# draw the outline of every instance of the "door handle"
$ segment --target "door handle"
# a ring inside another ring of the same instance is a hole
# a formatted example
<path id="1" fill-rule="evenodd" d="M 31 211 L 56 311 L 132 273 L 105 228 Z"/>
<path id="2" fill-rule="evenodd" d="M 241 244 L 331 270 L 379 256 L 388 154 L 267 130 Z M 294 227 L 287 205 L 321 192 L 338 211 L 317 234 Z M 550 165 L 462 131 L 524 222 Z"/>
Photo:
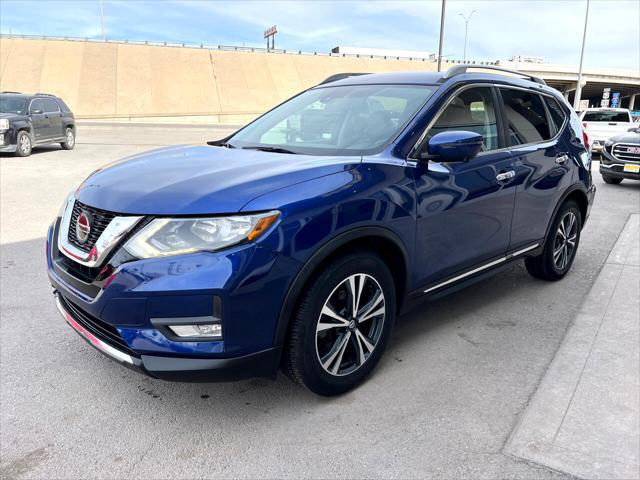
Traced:
<path id="1" fill-rule="evenodd" d="M 507 171 L 496 175 L 496 180 L 500 182 L 506 182 L 511 179 L 515 177 L 515 171 Z"/>
<path id="2" fill-rule="evenodd" d="M 556 157 L 555 161 L 558 165 L 562 165 L 566 163 L 569 159 L 568 155 L 564 154 L 563 154 Z"/>

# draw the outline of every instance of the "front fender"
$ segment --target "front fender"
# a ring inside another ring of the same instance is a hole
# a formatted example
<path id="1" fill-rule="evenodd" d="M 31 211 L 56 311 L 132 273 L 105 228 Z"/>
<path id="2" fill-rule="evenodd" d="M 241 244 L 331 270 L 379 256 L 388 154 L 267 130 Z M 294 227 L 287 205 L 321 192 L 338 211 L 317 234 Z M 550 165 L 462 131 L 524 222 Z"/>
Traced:
<path id="1" fill-rule="evenodd" d="M 415 197 L 412 180 L 405 172 L 405 168 L 392 165 L 364 164 L 356 168 L 309 180 L 263 195 L 251 201 L 243 207 L 242 211 L 256 211 L 281 210 L 282 220 L 274 231 L 258 241 L 264 246 L 304 263 L 323 245 L 339 235 L 355 228 L 372 227 L 382 227 L 389 230 L 401 239 L 407 252 L 413 253 L 415 230 Z"/>

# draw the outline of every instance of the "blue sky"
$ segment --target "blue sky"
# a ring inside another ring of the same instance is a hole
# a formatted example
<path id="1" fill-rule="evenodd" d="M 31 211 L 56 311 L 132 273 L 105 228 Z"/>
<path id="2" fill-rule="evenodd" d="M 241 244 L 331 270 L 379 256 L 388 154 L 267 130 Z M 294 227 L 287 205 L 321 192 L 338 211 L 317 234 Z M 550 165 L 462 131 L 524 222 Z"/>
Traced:
<path id="1" fill-rule="evenodd" d="M 108 38 L 119 39 L 255 46 L 263 46 L 262 31 L 273 24 L 278 24 L 277 48 L 326 52 L 336 45 L 430 51 L 437 51 L 440 15 L 440 1 L 279 1 L 236 1 L 104 0 L 105 29 Z M 551 63 L 578 64 L 586 0 L 482 1 L 448 0 L 445 28 L 444 54 L 456 59 L 463 57 L 464 21 L 458 14 L 476 11 L 469 25 L 468 58 L 480 60 L 505 59 L 515 54 L 541 56 Z M 640 0 L 592 0 L 585 58 L 586 66 L 640 69 Z M 100 38 L 100 0 L 33 1 L 27 0 L 0 0 L 0 32 L 8 33 Z"/>

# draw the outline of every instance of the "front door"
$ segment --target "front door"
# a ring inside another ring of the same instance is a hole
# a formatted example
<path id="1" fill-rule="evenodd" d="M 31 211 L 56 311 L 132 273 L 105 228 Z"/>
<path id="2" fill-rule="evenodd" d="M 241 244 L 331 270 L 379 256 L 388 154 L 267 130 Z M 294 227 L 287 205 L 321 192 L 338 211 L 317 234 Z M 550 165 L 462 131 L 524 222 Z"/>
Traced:
<path id="1" fill-rule="evenodd" d="M 417 199 L 417 237 L 416 242 L 418 281 L 422 286 L 434 285 L 446 278 L 480 266 L 504 255 L 508 249 L 516 189 L 513 160 L 509 151 L 503 148 L 500 132 L 501 121 L 496 112 L 496 96 L 491 86 L 466 88 L 455 95 L 427 133 L 427 140 L 437 133 L 448 130 L 464 130 L 482 134 L 484 138 L 483 151 L 475 158 L 467 162 L 443 163 L 432 161 L 418 163 L 415 180 Z"/>
<path id="2" fill-rule="evenodd" d="M 35 99 L 31 101 L 29 112 L 33 128 L 33 136 L 36 142 L 44 141 L 50 137 L 49 119 L 44 112 L 44 106 L 41 99 Z"/>

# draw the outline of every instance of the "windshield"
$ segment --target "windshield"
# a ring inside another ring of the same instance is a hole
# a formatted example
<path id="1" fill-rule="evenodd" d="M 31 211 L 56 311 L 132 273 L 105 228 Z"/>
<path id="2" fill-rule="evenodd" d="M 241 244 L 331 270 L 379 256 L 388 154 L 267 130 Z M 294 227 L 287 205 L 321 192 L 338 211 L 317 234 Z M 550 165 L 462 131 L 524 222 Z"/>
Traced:
<path id="1" fill-rule="evenodd" d="M 8 95 L 0 95 L 0 113 L 5 113 L 24 114 L 26 101 L 24 97 Z"/>
<path id="2" fill-rule="evenodd" d="M 304 154 L 327 155 L 359 155 L 376 153 L 386 146 L 409 121 L 432 94 L 436 87 L 416 85 L 354 85 L 317 88 L 304 92 L 264 115 L 228 139 L 229 146 L 241 148 L 260 148 Z"/>
<path id="3" fill-rule="evenodd" d="M 583 118 L 583 121 L 587 122 L 630 122 L 630 115 L 626 112 L 617 112 L 586 112 Z"/>

